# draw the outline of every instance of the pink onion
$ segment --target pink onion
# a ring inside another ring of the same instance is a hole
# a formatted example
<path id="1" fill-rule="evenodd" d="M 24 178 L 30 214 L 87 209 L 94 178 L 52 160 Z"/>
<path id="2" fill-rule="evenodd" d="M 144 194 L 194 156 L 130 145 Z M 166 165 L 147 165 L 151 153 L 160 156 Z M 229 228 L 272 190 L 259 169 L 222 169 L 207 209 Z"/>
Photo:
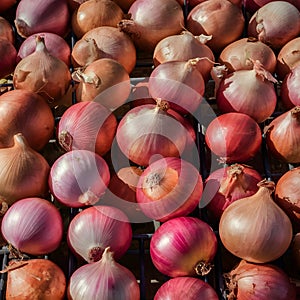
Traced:
<path id="1" fill-rule="evenodd" d="M 109 247 L 107 247 L 104 252 L 101 260 L 97 262 L 84 265 L 77 269 L 72 275 L 70 279 L 68 291 L 68 300 L 76 300 L 97 299 L 100 295 L 102 299 L 111 299 L 134 300 L 140 300 L 140 288 L 134 275 L 130 270 L 116 262 L 113 257 L 113 255 Z"/>
<path id="2" fill-rule="evenodd" d="M 64 154 L 57 159 L 51 167 L 49 179 L 49 187 L 51 192 L 57 200 L 66 205 L 72 207 L 82 207 L 86 205 L 92 205 L 98 202 L 100 198 L 106 189 L 110 179 L 109 169 L 105 160 L 100 156 L 92 151 L 84 150 L 73 150 Z"/>
<path id="3" fill-rule="evenodd" d="M 0 65 L 0 78 L 2 78 L 12 74 L 16 65 L 16 63 L 17 51 L 15 47 L 11 42 L 6 39 L 2 38 L 0 38 L 0 58 L 1 56 Z"/>
<path id="4" fill-rule="evenodd" d="M 217 246 L 217 239 L 214 232 L 208 224 L 198 218 L 190 217 L 179 217 L 167 221 L 160 226 L 154 233 L 150 242 L 150 256 L 155 267 L 162 273 L 168 276 L 173 277 L 186 276 L 205 275 L 209 273 L 212 267 L 211 263 L 216 254 Z"/>
<path id="5" fill-rule="evenodd" d="M 10 207 L 4 216 L 2 221 L 1 230 L 4 237 L 16 250 L 27 254 L 38 255 L 46 254 L 52 252 L 58 248 L 62 239 L 63 231 L 63 225 L 61 216 L 57 208 L 50 202 L 41 198 L 26 198 L 17 201 Z"/>
<path id="6" fill-rule="evenodd" d="M 106 247 L 110 247 L 113 254 L 114 259 L 120 259 L 128 249 L 131 243 L 132 237 L 132 229 L 127 217 L 120 209 L 110 206 L 97 205 L 99 206 L 89 207 L 78 213 L 71 221 L 68 228 L 67 239 L 68 237 L 68 243 L 74 253 L 82 257 L 88 262 L 95 262 L 101 259 L 103 253 Z"/>

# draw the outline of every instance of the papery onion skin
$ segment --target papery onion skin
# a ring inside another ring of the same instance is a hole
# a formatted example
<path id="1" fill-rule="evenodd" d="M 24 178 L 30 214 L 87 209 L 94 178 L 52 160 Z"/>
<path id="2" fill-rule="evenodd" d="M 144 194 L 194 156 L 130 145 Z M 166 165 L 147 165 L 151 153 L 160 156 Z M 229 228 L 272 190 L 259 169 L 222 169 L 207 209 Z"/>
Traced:
<path id="1" fill-rule="evenodd" d="M 218 296 L 216 292 L 212 287 L 212 286 L 202 280 L 198 278 L 190 277 L 175 277 L 177 278 L 172 278 L 167 281 L 161 285 L 154 296 L 154 300 L 163 300 L 167 299 L 172 300 L 178 299 L 195 300 L 199 299 L 204 300 L 219 300 Z"/>
<path id="2" fill-rule="evenodd" d="M 7 275 L 6 298 L 4 299 L 11 300 L 43 299 L 46 300 L 64 300 L 66 289 L 66 278 L 61 268 L 55 263 L 49 259 L 33 258 L 33 259 L 21 261 L 10 261 L 8 266 L 9 270 Z"/>
<path id="3" fill-rule="evenodd" d="M 212 268 L 211 263 L 216 254 L 217 248 L 217 242 L 216 235 L 208 224 L 198 218 L 190 217 L 180 217 L 171 219 L 161 225 L 153 234 L 150 243 L 150 256 L 155 267 L 162 273 L 170 277 L 191 276 L 208 274 Z"/>
<path id="4" fill-rule="evenodd" d="M 284 300 L 296 300 L 296 291 L 295 286 L 291 283 L 289 278 L 285 272 L 277 266 L 272 264 L 262 264 L 260 265 L 247 262 L 242 260 L 237 267 L 225 275 L 229 292 L 228 299 L 233 300 L 233 299 L 246 300 L 267 300 L 271 299 Z"/>
<path id="5" fill-rule="evenodd" d="M 286 1 L 273 1 L 266 4 L 257 10 L 252 16 L 249 21 L 247 29 L 248 36 L 257 38 L 261 41 L 267 44 L 274 49 L 279 49 L 291 40 L 295 38 L 299 35 L 300 31 L 300 12 L 295 6 L 290 3 Z"/>
<path id="6" fill-rule="evenodd" d="M 7 19 L 1 16 L 0 17 L 0 38 L 1 38 L 5 39 L 9 41 L 14 45 L 15 39 L 15 35 L 13 30 L 13 26 L 11 25 Z"/>
<path id="7" fill-rule="evenodd" d="M 57 249 L 61 242 L 63 234 L 63 227 L 62 218 L 58 209 L 50 201 L 40 198 L 25 198 L 17 201 L 10 207 L 4 216 L 2 221 L 1 230 L 4 237 L 14 248 L 23 253 L 34 255 L 41 255 L 50 253 Z"/>
<path id="8" fill-rule="evenodd" d="M 51 167 L 48 183 L 51 192 L 57 200 L 69 207 L 83 207 L 87 205 L 92 205 L 98 202 L 100 198 L 104 193 L 110 180 L 110 175 L 108 166 L 105 160 L 99 155 L 94 152 L 87 150 L 71 150 L 73 151 L 67 152 L 58 158 Z"/>
<path id="9" fill-rule="evenodd" d="M 254 195 L 240 199 L 234 202 L 225 209 L 221 217 L 219 225 L 219 233 L 222 243 L 226 249 L 234 255 L 253 263 L 266 263 L 276 260 L 286 252 L 291 242 L 293 234 L 292 225 L 290 220 L 283 210 L 275 203 L 271 195 L 275 189 L 275 182 L 264 180 L 259 183 L 259 189 Z"/>
<path id="10" fill-rule="evenodd" d="M 150 218 L 164 222 L 176 217 L 186 216 L 193 211 L 199 203 L 203 190 L 203 183 L 199 172 L 193 165 L 182 159 L 173 157 L 167 157 L 155 161 L 146 168 L 140 176 L 136 190 L 136 198 L 143 212 Z"/>
<path id="11" fill-rule="evenodd" d="M 220 161 L 228 163 L 245 162 L 254 158 L 260 149 L 262 141 L 262 134 L 259 126 L 256 121 L 247 115 L 242 113 L 233 112 L 220 115 L 211 121 L 208 126 L 205 135 L 205 140 L 209 149 L 219 157 Z"/>
<path id="12" fill-rule="evenodd" d="M 0 62 L 0 79 L 9 75 L 13 73 L 16 63 L 17 51 L 14 45 L 9 41 L 3 38 L 0 38 L 0 57 L 2 58 Z"/>
<path id="13" fill-rule="evenodd" d="M 114 260 L 112 253 L 108 246 L 104 251 L 102 259 L 97 262 L 84 265 L 77 269 L 71 276 L 68 288 L 68 300 L 77 300 L 96 299 L 100 294 L 102 299 L 140 300 L 140 289 L 134 274 L 128 269 Z"/>

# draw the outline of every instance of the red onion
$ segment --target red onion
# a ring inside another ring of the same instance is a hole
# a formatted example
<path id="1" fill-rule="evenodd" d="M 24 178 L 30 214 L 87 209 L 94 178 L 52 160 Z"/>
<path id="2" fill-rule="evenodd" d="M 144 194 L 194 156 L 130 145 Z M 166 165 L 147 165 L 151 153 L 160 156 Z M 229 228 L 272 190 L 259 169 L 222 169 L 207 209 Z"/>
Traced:
<path id="1" fill-rule="evenodd" d="M 242 260 L 237 267 L 225 275 L 227 286 L 229 292 L 228 299 L 251 300 L 268 300 L 272 299 L 285 300 L 296 300 L 296 291 L 295 286 L 291 283 L 289 278 L 285 272 L 277 266 L 270 264 L 262 264 L 260 265 L 247 262 Z"/>
<path id="2" fill-rule="evenodd" d="M 299 133 L 300 127 L 300 106 L 296 106 L 291 109 L 285 112 L 273 119 L 269 125 L 265 127 L 266 143 L 271 155 L 272 155 L 277 159 L 290 163 L 296 163 L 300 162 L 300 155 L 299 151 L 300 143 L 300 137 Z"/>
<path id="3" fill-rule="evenodd" d="M 36 255 L 46 254 L 52 252 L 58 248 L 62 239 L 63 231 L 63 225 L 61 216 L 57 208 L 50 202 L 41 198 L 25 198 L 27 199 L 22 199 L 16 202 L 8 209 L 3 218 L 1 230 L 4 237 L 18 252 Z"/>
<path id="4" fill-rule="evenodd" d="M 229 1 L 219 0 L 214 0 L 212 1 L 204 1 L 193 8 L 189 13 L 187 17 L 187 29 L 195 35 L 205 34 L 206 35 L 212 35 L 212 39 L 207 42 L 207 44 L 214 52 L 219 52 L 230 43 L 238 39 L 242 35 L 245 20 L 241 8 L 233 4 Z"/>
<path id="5" fill-rule="evenodd" d="M 232 112 L 244 113 L 253 118 L 257 123 L 261 123 L 271 116 L 275 110 L 277 102 L 277 94 L 274 85 L 277 81 L 262 65 L 259 61 L 255 61 L 252 70 L 241 70 L 235 71 L 229 74 L 222 79 L 219 85 L 216 96 L 217 101 L 217 105 L 221 112 L 225 113 Z"/>
<path id="6" fill-rule="evenodd" d="M 0 6 L 0 13 L 2 13 L 13 7 L 17 2 L 17 0 L 2 0 Z"/>
<path id="7" fill-rule="evenodd" d="M 218 296 L 216 292 L 211 285 L 198 278 L 188 277 L 178 277 L 170 279 L 160 286 L 155 295 L 154 300 L 176 299 L 197 300 L 199 299 L 204 300 L 219 300 Z"/>
<path id="8" fill-rule="evenodd" d="M 168 36 L 179 33 L 183 29 L 184 23 L 184 17 L 182 8 L 176 0 L 163 0 L 165 1 L 155 0 L 150 1 L 144 0 L 136 0 L 130 7 L 128 13 L 132 16 L 130 20 L 126 19 L 122 20 L 118 25 L 121 30 L 130 34 L 132 37 L 137 48 L 147 52 L 152 52 L 159 41 Z"/>
<path id="9" fill-rule="evenodd" d="M 15 36 L 14 32 L 13 27 L 5 17 L 0 16 L 0 38 L 6 39 L 14 45 L 15 40 Z"/>
<path id="10" fill-rule="evenodd" d="M 58 35 L 54 33 L 46 32 L 42 32 L 38 34 L 44 38 L 45 45 L 50 54 L 61 60 L 68 66 L 70 66 L 71 49 L 65 39 Z M 33 34 L 25 39 L 20 46 L 17 56 L 17 62 L 31 54 L 35 51 L 36 47 L 36 34 Z"/>
<path id="11" fill-rule="evenodd" d="M 16 63 L 17 51 L 15 47 L 11 42 L 6 39 L 2 38 L 0 38 L 0 57 L 2 58 L 0 61 L 0 78 L 2 78 L 8 76 L 12 74 L 16 65 Z"/>
<path id="12" fill-rule="evenodd" d="M 214 219 L 219 219 L 224 211 L 230 204 L 239 199 L 252 195 L 257 192 L 258 188 L 257 183 L 261 181 L 262 178 L 258 171 L 249 166 L 238 164 L 232 164 L 232 165 L 215 170 L 209 175 L 205 182 L 204 190 L 201 201 L 203 206 L 207 204 L 207 208 L 212 215 Z"/>
<path id="13" fill-rule="evenodd" d="M 291 109 L 295 106 L 300 106 L 300 96 L 299 92 L 300 86 L 300 64 L 296 66 L 290 71 L 290 72 L 284 79 L 281 85 L 281 87 L 280 94 L 282 102 L 287 109 Z"/>
<path id="14" fill-rule="evenodd" d="M 199 59 L 195 58 L 186 62 L 182 61 L 173 61 L 165 62 L 157 66 L 151 73 L 149 79 L 149 93 L 154 98 L 166 99 L 169 103 L 170 107 L 176 111 L 183 113 L 183 114 L 188 112 L 193 113 L 199 106 L 203 98 L 205 87 L 205 83 L 202 75 L 198 70 L 196 66 Z"/>
<path id="15" fill-rule="evenodd" d="M 110 111 L 99 103 L 93 102 L 80 102 L 69 107 L 63 114 L 58 124 L 57 133 L 59 143 L 65 151 L 70 151 L 76 149 L 83 149 L 93 151 L 102 156 L 110 150 L 115 134 L 117 126 L 117 121 L 115 115 Z"/>
<path id="16" fill-rule="evenodd" d="M 122 211 L 115 207 L 99 205 L 87 208 L 77 214 L 71 221 L 68 228 L 67 239 L 68 237 L 68 243 L 74 253 L 78 254 L 88 262 L 95 262 L 101 259 L 103 253 L 106 247 L 110 247 L 113 254 L 114 259 L 120 259 L 128 249 L 131 243 L 132 237 L 132 229 L 127 217 Z"/>
<path id="17" fill-rule="evenodd" d="M 279 49 L 285 45 L 285 44 L 299 35 L 300 31 L 300 12 L 295 6 L 290 3 L 286 1 L 274 1 L 268 3 L 264 5 L 255 12 L 250 19 L 247 30 L 248 30 L 248 36 L 257 38 L 261 41 L 269 45 L 275 49 Z"/>
<path id="18" fill-rule="evenodd" d="M 230 72 L 241 70 L 249 70 L 253 69 L 253 62 L 259 61 L 265 69 L 271 73 L 274 73 L 276 66 L 276 56 L 273 50 L 269 46 L 262 42 L 254 38 L 241 38 L 231 43 L 222 50 L 219 57 L 219 61 L 223 64 L 225 64 L 229 71 Z"/>
<path id="19" fill-rule="evenodd" d="M 256 121 L 247 115 L 242 113 L 233 112 L 220 115 L 210 122 L 207 128 L 205 136 L 205 140 L 208 147 L 213 153 L 219 157 L 220 161 L 228 163 L 239 162 L 245 162 L 251 159 L 259 152 L 262 141 L 262 133 L 260 128 Z"/>
<path id="20" fill-rule="evenodd" d="M 216 254 L 217 246 L 217 240 L 215 234 L 209 225 L 200 219 L 192 217 L 179 217 L 177 218 L 171 219 L 161 225 L 154 233 L 150 242 L 150 251 L 151 259 L 155 267 L 162 273 L 168 276 L 173 277 L 185 276 L 206 275 L 211 271 L 212 265 L 212 261 Z"/>
<path id="21" fill-rule="evenodd" d="M 97 262 L 84 265 L 77 269 L 72 275 L 70 279 L 68 291 L 68 300 L 77 300 L 96 299 L 100 294 L 102 299 L 140 300 L 140 288 L 134 275 L 130 270 L 116 262 L 115 261 L 112 253 L 109 247 L 105 249 L 102 259 Z"/>
<path id="22" fill-rule="evenodd" d="M 21 0 L 17 6 L 15 18 L 15 25 L 18 33 L 21 37 L 25 38 L 35 33 L 46 32 L 52 32 L 64 37 L 69 32 L 69 27 L 70 15 L 68 5 L 66 0 Z"/>
<path id="23" fill-rule="evenodd" d="M 144 214 L 153 219 L 163 222 L 175 217 L 186 216 L 194 210 L 199 203 L 203 189 L 202 179 L 198 171 L 193 165 L 182 159 L 173 157 L 168 157 L 157 160 L 149 165 L 140 176 L 136 191 L 136 198 Z"/>
<path id="24" fill-rule="evenodd" d="M 101 196 L 102 196 L 106 189 L 110 179 L 110 175 L 108 165 L 102 157 L 92 151 L 84 150 L 73 150 L 66 153 L 61 156 L 55 161 L 50 170 L 49 183 L 50 190 L 54 197 L 62 203 L 71 207 L 82 207 L 86 205 L 92 205 L 98 202 Z"/>

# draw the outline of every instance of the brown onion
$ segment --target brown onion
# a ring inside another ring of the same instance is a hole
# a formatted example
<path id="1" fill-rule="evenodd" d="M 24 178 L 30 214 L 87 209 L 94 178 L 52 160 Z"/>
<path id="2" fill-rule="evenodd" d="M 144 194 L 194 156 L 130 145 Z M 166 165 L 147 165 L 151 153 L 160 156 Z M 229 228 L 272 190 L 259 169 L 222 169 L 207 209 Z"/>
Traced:
<path id="1" fill-rule="evenodd" d="M 0 184 L 1 196 L 9 205 L 20 199 L 30 197 L 45 197 L 48 192 L 48 177 L 50 170 L 50 168 L 47 162 L 43 156 L 29 147 L 26 140 L 22 134 L 16 134 L 14 137 L 14 146 L 0 149 L 0 159 L 1 163 L 0 170 Z"/>
<path id="2" fill-rule="evenodd" d="M 89 0 L 81 4 L 76 11 L 72 14 L 72 28 L 77 38 L 81 38 L 84 34 L 93 29 L 97 27 L 104 26 L 108 26 L 117 27 L 118 23 L 124 18 L 124 14 L 121 8 L 112 0 Z"/>
<path id="3" fill-rule="evenodd" d="M 11 25 L 7 19 L 1 16 L 0 17 L 0 38 L 1 38 L 5 39 L 9 41 L 13 44 L 14 44 L 15 40 L 15 35 L 13 30 L 13 26 Z"/>
<path id="4" fill-rule="evenodd" d="M 88 32 L 79 40 L 75 44 L 72 50 L 72 62 L 75 67 L 82 66 L 86 66 L 92 62 L 98 59 L 105 58 L 109 58 L 114 59 L 124 66 L 124 67 L 129 74 L 134 68 L 136 64 L 136 49 L 132 40 L 126 33 L 121 31 L 117 28 L 108 26 L 102 26 L 93 29 Z"/>
<path id="5" fill-rule="evenodd" d="M 230 43 L 238 39 L 242 35 L 245 20 L 241 8 L 227 0 L 215 0 L 211 1 L 205 1 L 199 4 L 192 9 L 187 17 L 187 29 L 195 35 L 203 34 L 212 36 L 212 39 L 207 42 L 207 44 L 214 52 L 219 52 Z"/>
<path id="6" fill-rule="evenodd" d="M 15 68 L 16 64 L 17 51 L 15 47 L 11 42 L 6 39 L 2 38 L 0 38 L 0 58 L 1 56 L 0 65 L 0 79 L 9 75 L 12 74 Z"/>
<path id="7" fill-rule="evenodd" d="M 290 3 L 286 1 L 274 1 L 266 4 L 257 10 L 252 16 L 249 21 L 248 27 L 247 29 L 249 37 L 254 37 L 263 42 L 267 44 L 271 47 L 275 49 L 279 49 L 285 45 L 286 43 L 295 38 L 299 35 L 300 31 L 300 12 L 295 6 Z"/>
<path id="8" fill-rule="evenodd" d="M 243 259 L 234 269 L 225 275 L 226 283 L 229 292 L 228 299 L 233 300 L 233 299 L 246 300 L 269 300 L 273 299 L 280 300 L 296 300 L 296 290 L 294 284 L 292 284 L 287 274 L 281 269 L 279 267 L 272 264 L 265 264 L 259 265 L 247 262 Z"/>
<path id="9" fill-rule="evenodd" d="M 259 190 L 254 195 L 240 199 L 227 207 L 222 214 L 219 225 L 219 232 L 220 238 L 225 248 L 234 255 L 243 259 L 249 262 L 260 263 L 270 262 L 277 259 L 285 253 L 290 245 L 292 239 L 293 233 L 291 221 L 282 209 L 273 201 L 272 194 L 275 189 L 275 183 L 267 180 L 263 180 L 258 183 Z"/>
<path id="10" fill-rule="evenodd" d="M 50 108 L 42 97 L 34 92 L 23 90 L 11 90 L 0 96 L 0 117 L 1 121 L 0 132 L 0 148 L 13 146 L 14 142 L 14 135 L 18 133 L 22 133 L 26 139 L 30 147 L 36 150 L 40 150 L 48 143 L 54 132 L 55 121 L 52 112 Z"/>
<path id="11" fill-rule="evenodd" d="M 265 128 L 266 142 L 269 150 L 272 155 L 276 158 L 283 161 L 290 163 L 296 163 L 300 162 L 300 154 L 299 150 L 300 146 L 300 106 L 296 106 L 291 109 L 285 112 L 273 119 L 271 123 Z"/>
<path id="12" fill-rule="evenodd" d="M 254 38 L 241 38 L 231 43 L 223 49 L 219 56 L 219 60 L 221 63 L 226 65 L 227 69 L 231 72 L 243 69 L 250 70 L 253 68 L 253 62 L 258 60 L 266 70 L 272 73 L 275 71 L 276 65 L 276 56 L 273 50 L 269 46 L 262 42 Z"/>

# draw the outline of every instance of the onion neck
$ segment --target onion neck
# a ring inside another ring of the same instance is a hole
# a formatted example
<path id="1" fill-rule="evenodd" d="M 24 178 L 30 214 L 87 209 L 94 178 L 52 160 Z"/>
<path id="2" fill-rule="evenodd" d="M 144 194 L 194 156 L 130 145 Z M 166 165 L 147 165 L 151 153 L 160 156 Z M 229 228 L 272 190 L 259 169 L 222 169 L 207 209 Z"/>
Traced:
<path id="1" fill-rule="evenodd" d="M 291 115 L 292 119 L 294 119 L 298 122 L 300 122 L 300 106 L 296 106 L 290 110 Z"/>
<path id="2" fill-rule="evenodd" d="M 273 202 L 271 195 L 275 190 L 275 183 L 266 179 L 265 179 L 261 181 L 256 185 L 259 187 L 259 188 L 256 194 L 255 194 L 251 197 L 255 197 L 255 199 L 265 201 L 263 200 L 269 199 Z"/>
<path id="3" fill-rule="evenodd" d="M 60 132 L 58 140 L 59 140 L 59 143 L 64 150 L 67 151 L 71 151 L 72 149 L 73 140 L 73 136 L 67 131 L 66 132 L 65 130 Z"/>
<path id="4" fill-rule="evenodd" d="M 278 82 L 274 76 L 268 71 L 265 69 L 263 65 L 259 60 L 255 60 L 249 59 L 249 61 L 251 61 L 253 65 L 253 69 L 256 75 L 257 76 L 263 80 L 267 80 L 273 83 L 277 83 Z"/>
<path id="5" fill-rule="evenodd" d="M 43 37 L 39 35 L 37 35 L 35 39 L 36 43 L 36 46 L 35 51 L 38 52 L 47 52 L 47 49 L 45 45 L 44 37 Z"/>
<path id="6" fill-rule="evenodd" d="M 85 205 L 92 205 L 96 204 L 99 200 L 99 197 L 93 192 L 89 189 L 88 190 L 83 193 L 83 194 L 79 196 L 78 202 L 83 203 Z"/>
<path id="7" fill-rule="evenodd" d="M 14 147 L 16 147 L 22 150 L 23 151 L 24 151 L 28 149 L 28 144 L 26 138 L 22 135 L 24 134 L 19 133 L 14 135 Z"/>
<path id="8" fill-rule="evenodd" d="M 124 19 L 120 21 L 117 26 L 122 32 L 124 32 L 130 36 L 134 38 L 138 38 L 141 36 L 141 32 L 137 30 L 137 27 L 134 21 L 135 20 L 129 19 Z"/>
<path id="9" fill-rule="evenodd" d="M 71 76 L 74 81 L 78 82 L 82 82 L 86 84 L 91 84 L 95 86 L 95 88 L 97 88 L 99 87 L 101 83 L 101 79 L 93 72 L 90 74 L 85 74 L 81 69 L 77 69 L 79 70 L 74 71 Z"/>
<path id="10" fill-rule="evenodd" d="M 161 111 L 166 112 L 170 107 L 169 102 L 166 100 L 164 100 L 160 98 L 157 98 L 155 99 L 156 103 L 156 108 L 155 108 L 157 112 L 163 112 Z"/>
<path id="11" fill-rule="evenodd" d="M 195 271 L 197 275 L 202 276 L 204 276 L 210 273 L 211 269 L 213 268 L 213 264 L 206 262 L 200 261 L 202 262 L 198 262 L 194 268 Z"/>

